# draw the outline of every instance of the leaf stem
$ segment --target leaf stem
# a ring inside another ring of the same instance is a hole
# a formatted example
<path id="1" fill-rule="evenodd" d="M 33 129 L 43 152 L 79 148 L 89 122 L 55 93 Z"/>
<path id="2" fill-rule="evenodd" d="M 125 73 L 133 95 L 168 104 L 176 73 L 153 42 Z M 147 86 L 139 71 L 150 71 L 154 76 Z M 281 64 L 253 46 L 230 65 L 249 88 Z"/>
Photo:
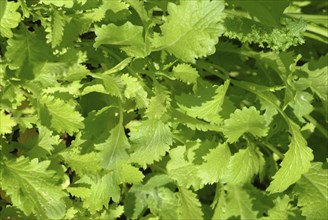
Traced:
<path id="1" fill-rule="evenodd" d="M 325 128 L 324 126 L 323 126 L 315 120 L 312 116 L 308 115 L 303 117 L 305 117 L 305 119 L 306 119 L 316 127 L 321 134 L 322 132 L 322 135 L 326 138 L 328 138 L 328 132 Z"/>

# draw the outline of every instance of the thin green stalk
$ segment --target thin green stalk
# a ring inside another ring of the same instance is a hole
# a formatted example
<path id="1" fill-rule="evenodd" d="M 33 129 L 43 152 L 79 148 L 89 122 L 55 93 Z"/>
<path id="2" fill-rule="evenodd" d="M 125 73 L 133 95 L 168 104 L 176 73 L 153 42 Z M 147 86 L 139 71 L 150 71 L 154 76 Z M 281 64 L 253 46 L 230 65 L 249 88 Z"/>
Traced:
<path id="1" fill-rule="evenodd" d="M 308 115 L 303 117 L 305 117 L 305 119 L 306 119 L 315 126 L 322 135 L 326 138 L 328 138 L 328 132 L 324 126 L 323 126 L 315 120 L 312 116 Z"/>

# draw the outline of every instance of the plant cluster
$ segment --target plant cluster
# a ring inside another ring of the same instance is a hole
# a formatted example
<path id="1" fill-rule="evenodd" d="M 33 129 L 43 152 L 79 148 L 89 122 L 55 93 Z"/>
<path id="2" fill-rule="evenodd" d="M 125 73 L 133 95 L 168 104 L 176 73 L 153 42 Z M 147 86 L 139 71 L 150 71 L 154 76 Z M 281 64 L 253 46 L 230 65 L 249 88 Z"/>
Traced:
<path id="1" fill-rule="evenodd" d="M 20 0 L 12 1 L 0 0 L 0 219 L 240 219 L 328 219 L 327 127 L 328 115 L 328 47 L 327 1 L 261 0 Z"/>

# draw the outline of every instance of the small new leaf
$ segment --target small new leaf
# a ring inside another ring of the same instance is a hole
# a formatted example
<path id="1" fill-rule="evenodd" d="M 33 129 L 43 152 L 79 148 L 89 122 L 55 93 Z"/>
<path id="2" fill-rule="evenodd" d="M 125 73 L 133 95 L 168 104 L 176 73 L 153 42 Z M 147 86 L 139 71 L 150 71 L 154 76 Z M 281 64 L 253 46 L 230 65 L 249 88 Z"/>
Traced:
<path id="1" fill-rule="evenodd" d="M 262 137 L 266 135 L 268 130 L 268 127 L 264 116 L 260 115 L 260 112 L 255 109 L 255 107 L 251 107 L 249 108 L 245 107 L 241 110 L 237 109 L 232 115 L 231 113 L 230 118 L 224 121 L 223 133 L 227 138 L 228 142 L 231 143 L 236 142 L 241 136 L 247 132 L 252 134 L 253 135 L 258 137 Z"/>

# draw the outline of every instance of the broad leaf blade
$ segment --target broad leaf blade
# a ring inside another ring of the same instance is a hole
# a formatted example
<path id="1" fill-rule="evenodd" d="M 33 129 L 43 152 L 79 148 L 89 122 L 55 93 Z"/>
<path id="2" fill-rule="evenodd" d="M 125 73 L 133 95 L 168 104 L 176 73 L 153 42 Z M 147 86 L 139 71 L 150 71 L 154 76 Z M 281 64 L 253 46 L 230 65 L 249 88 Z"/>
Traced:
<path id="1" fill-rule="evenodd" d="M 4 161 L 4 167 L 1 168 L 1 177 L 2 187 L 12 199 L 13 204 L 23 211 L 27 215 L 33 213 L 40 219 L 61 219 L 65 214 L 66 206 L 63 197 L 67 195 L 62 191 L 60 185 L 54 183 L 54 178 L 55 172 L 46 169 L 49 167 L 50 161 L 39 162 L 37 158 L 30 161 L 27 158 L 21 157 L 15 161 Z"/>

